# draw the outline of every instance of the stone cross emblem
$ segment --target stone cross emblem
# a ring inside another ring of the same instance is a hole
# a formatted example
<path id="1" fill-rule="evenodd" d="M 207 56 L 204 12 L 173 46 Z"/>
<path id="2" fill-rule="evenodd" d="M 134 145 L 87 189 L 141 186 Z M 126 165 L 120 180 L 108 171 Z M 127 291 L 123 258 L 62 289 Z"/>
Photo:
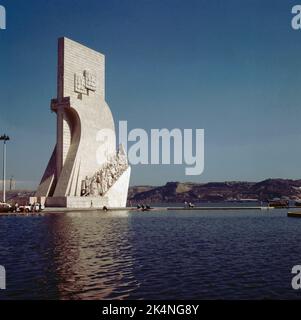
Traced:
<path id="1" fill-rule="evenodd" d="M 75 92 L 88 95 L 89 90 L 94 92 L 96 91 L 97 79 L 95 74 L 87 70 L 86 70 L 82 73 L 84 74 L 76 73 L 75 76 Z"/>

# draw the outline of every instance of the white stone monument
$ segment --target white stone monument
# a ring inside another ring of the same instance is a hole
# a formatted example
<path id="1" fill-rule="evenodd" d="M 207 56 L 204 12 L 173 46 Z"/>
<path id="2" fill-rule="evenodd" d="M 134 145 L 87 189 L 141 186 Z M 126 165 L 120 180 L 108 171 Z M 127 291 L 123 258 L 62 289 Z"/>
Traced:
<path id="1" fill-rule="evenodd" d="M 127 161 L 127 157 L 122 146 L 116 152 L 114 121 L 110 110 L 105 100 L 105 59 L 104 55 L 66 38 L 60 38 L 58 42 L 58 74 L 57 97 L 51 101 L 51 110 L 57 114 L 57 142 L 39 186 L 37 190 L 35 200 L 51 207 L 83 208 L 92 207 L 125 207 L 126 203 L 130 176 L 130 168 Z M 99 133 L 107 130 L 113 133 L 113 139 L 104 139 Z"/>

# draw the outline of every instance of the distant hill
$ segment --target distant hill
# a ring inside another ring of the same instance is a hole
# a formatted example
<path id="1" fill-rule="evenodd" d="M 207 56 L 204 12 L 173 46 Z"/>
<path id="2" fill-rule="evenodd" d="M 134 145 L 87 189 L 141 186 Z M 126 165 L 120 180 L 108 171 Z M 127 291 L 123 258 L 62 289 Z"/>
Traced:
<path id="1" fill-rule="evenodd" d="M 132 204 L 141 203 L 173 203 L 186 201 L 195 203 L 200 202 L 240 201 L 246 199 L 256 199 L 259 201 L 265 201 L 277 198 L 295 200 L 301 199 L 301 180 L 277 179 L 270 179 L 259 182 L 241 182 L 237 181 L 229 182 L 212 182 L 200 184 L 196 183 L 169 182 L 162 186 L 133 186 L 129 188 L 128 199 Z M 34 195 L 34 191 L 21 190 L 7 191 L 7 201 L 17 201 L 21 203 L 28 201 L 29 197 Z M 0 199 L 2 199 L 2 191 L 0 191 Z"/>
<path id="2" fill-rule="evenodd" d="M 151 186 L 147 187 L 131 187 L 129 193 L 128 200 L 134 203 L 144 202 L 147 203 L 154 203 L 189 202 L 200 202 L 237 201 L 247 199 L 256 199 L 259 201 L 264 201 L 271 200 L 275 198 L 289 199 L 294 200 L 301 199 L 301 180 L 275 179 L 270 179 L 259 182 L 213 182 L 201 184 L 193 183 L 169 182 L 164 186 L 154 187 Z"/>

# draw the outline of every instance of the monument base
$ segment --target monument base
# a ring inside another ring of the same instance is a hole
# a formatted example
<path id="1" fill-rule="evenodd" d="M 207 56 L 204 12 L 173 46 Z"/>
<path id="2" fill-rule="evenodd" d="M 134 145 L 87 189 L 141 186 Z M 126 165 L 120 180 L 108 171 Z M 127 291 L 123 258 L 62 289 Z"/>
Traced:
<path id="1" fill-rule="evenodd" d="M 102 208 L 105 206 L 109 207 L 108 206 L 108 198 L 106 197 L 79 197 L 70 196 L 66 197 L 50 197 L 46 198 L 46 202 L 45 203 L 46 207 L 54 207 L 73 208 Z"/>
<path id="2" fill-rule="evenodd" d="M 102 208 L 105 206 L 109 208 L 119 208 L 126 207 L 128 189 L 129 185 L 130 175 L 131 169 L 129 166 L 127 169 L 107 192 L 104 196 L 68 196 L 46 197 L 30 197 L 30 203 L 40 203 L 46 207 L 74 208 Z"/>

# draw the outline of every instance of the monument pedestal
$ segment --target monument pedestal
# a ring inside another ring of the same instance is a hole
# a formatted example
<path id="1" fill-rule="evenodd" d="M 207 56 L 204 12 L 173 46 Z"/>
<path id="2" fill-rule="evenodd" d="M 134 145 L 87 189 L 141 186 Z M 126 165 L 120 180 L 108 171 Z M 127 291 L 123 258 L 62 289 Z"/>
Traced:
<path id="1" fill-rule="evenodd" d="M 67 197 L 50 197 L 46 198 L 46 207 L 51 207 L 70 208 L 103 208 L 104 206 L 108 207 L 108 198 L 106 197 L 80 197 L 71 196 Z"/>
<path id="2" fill-rule="evenodd" d="M 45 206 L 48 207 L 79 208 L 102 208 L 105 206 L 108 208 L 120 208 L 126 206 L 127 198 L 128 184 L 131 170 L 130 166 L 115 183 L 108 191 L 104 196 L 92 196 L 80 197 L 76 196 L 58 197 L 47 197 L 45 200 Z M 40 201 L 36 197 L 36 201 L 32 202 Z"/>

